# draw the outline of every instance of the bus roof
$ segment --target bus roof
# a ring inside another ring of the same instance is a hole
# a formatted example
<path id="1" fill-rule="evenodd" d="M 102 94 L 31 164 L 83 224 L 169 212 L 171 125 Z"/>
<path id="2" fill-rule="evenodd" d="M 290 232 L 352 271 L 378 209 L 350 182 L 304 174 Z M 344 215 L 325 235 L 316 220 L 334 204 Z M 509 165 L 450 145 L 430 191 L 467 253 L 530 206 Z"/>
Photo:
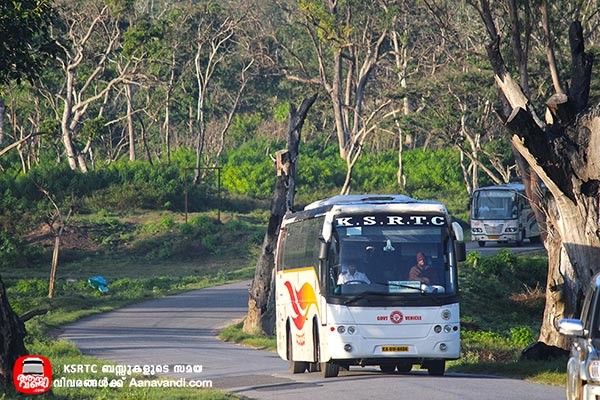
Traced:
<path id="1" fill-rule="evenodd" d="M 303 211 L 295 214 L 299 217 L 302 218 L 299 214 L 304 214 L 305 217 L 328 212 L 334 208 L 338 209 L 342 208 L 356 212 L 364 211 L 369 212 L 376 210 L 387 211 L 410 212 L 433 212 L 447 214 L 446 207 L 441 202 L 426 200 L 417 200 L 405 195 L 391 194 L 366 194 L 364 195 L 340 195 L 313 202 L 305 207 Z"/>
<path id="2" fill-rule="evenodd" d="M 401 203 L 406 204 L 420 202 L 405 195 L 393 194 L 390 195 L 386 194 L 371 195 L 367 194 L 365 195 L 338 195 L 311 203 L 304 208 L 308 210 L 330 205 L 362 204 Z"/>
<path id="3" fill-rule="evenodd" d="M 439 210 L 439 206 L 444 206 L 440 202 L 428 200 L 417 200 L 405 195 L 393 194 L 367 194 L 363 195 L 338 195 L 311 203 L 305 207 L 305 210 L 315 209 L 326 206 L 343 205 L 365 205 L 369 204 L 373 205 L 378 204 L 395 204 L 428 205 L 436 206 L 436 210 Z"/>
<path id="4" fill-rule="evenodd" d="M 525 187 L 523 183 L 508 183 L 510 184 L 501 185 L 497 185 L 482 187 L 476 189 L 473 191 L 488 190 L 505 190 L 520 191 L 524 191 Z"/>

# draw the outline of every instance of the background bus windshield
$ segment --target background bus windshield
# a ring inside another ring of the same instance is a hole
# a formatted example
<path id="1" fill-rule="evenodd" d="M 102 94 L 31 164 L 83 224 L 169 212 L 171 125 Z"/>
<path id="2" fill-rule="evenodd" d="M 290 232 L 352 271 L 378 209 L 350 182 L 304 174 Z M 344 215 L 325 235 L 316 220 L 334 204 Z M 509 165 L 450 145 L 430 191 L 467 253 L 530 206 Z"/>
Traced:
<path id="1" fill-rule="evenodd" d="M 405 226 L 400 225 L 336 226 L 336 250 L 333 275 L 338 277 L 335 283 L 334 294 L 356 294 L 364 291 L 406 294 L 426 292 L 427 293 L 446 293 L 454 291 L 448 282 L 454 282 L 450 277 L 444 252 L 444 242 L 445 222 L 443 226 Z"/>
<path id="2" fill-rule="evenodd" d="M 475 219 L 512 219 L 517 217 L 516 193 L 509 191 L 491 190 L 485 191 L 484 190 L 476 192 L 472 217 Z"/>

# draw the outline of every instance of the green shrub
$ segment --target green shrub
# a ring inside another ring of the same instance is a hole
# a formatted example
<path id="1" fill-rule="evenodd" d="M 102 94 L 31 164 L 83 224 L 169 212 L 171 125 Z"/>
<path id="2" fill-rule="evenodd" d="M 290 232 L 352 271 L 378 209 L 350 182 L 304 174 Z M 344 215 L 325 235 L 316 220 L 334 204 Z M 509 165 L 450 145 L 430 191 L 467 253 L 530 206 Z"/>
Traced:
<path id="1" fill-rule="evenodd" d="M 461 348 L 463 361 L 472 363 L 479 362 L 509 362 L 517 360 L 520 353 L 520 349 L 516 347 L 509 339 L 497 333 L 486 331 L 477 331 L 475 332 L 463 331 L 461 335 Z"/>
<path id="2" fill-rule="evenodd" d="M 524 348 L 530 344 L 537 341 L 537 337 L 534 333 L 532 328 L 528 326 L 516 326 L 518 327 L 511 328 L 509 332 L 511 341 L 516 347 Z"/>

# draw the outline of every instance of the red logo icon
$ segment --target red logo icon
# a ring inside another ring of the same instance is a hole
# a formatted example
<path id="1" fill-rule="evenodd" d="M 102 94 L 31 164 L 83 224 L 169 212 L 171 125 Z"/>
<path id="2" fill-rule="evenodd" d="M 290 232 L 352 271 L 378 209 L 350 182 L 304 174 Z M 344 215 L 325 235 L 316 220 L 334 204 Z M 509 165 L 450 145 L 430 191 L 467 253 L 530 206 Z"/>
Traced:
<path id="1" fill-rule="evenodd" d="M 392 323 L 397 324 L 401 323 L 402 322 L 404 318 L 403 314 L 399 311 L 393 311 L 390 315 L 390 319 Z"/>
<path id="2" fill-rule="evenodd" d="M 45 357 L 37 355 L 28 355 L 20 357 L 16 361 L 13 370 L 13 380 L 15 388 L 21 393 L 30 394 L 41 394 L 50 390 L 52 379 L 52 369 L 50 361 Z"/>

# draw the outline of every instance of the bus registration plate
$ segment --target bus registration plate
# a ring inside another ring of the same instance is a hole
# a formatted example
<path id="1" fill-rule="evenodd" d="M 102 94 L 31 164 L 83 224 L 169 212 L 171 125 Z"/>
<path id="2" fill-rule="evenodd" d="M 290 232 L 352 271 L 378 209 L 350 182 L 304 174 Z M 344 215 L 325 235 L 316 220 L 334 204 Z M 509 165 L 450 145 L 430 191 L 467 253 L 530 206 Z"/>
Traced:
<path id="1" fill-rule="evenodd" d="M 382 346 L 382 352 L 408 352 L 408 346 Z"/>

